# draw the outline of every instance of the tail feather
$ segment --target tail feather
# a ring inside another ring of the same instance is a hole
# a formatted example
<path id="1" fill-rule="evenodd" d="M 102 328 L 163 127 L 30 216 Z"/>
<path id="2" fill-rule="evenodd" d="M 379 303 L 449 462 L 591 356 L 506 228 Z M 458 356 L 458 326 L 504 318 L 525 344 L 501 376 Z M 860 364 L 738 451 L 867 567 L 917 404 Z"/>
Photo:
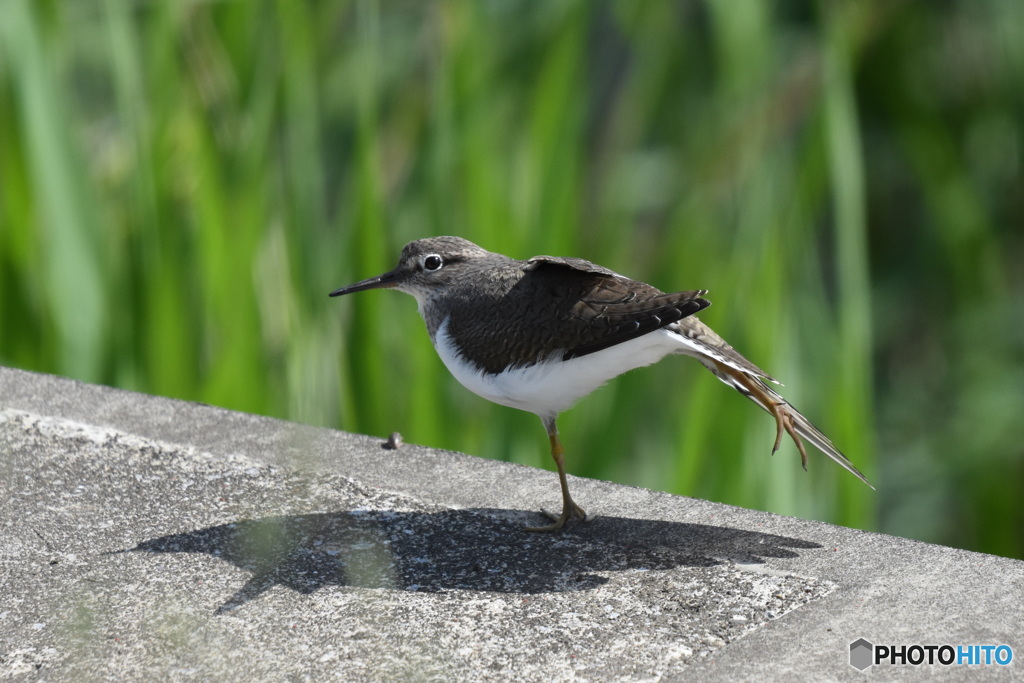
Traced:
<path id="1" fill-rule="evenodd" d="M 798 434 L 859 479 L 874 490 L 872 485 L 853 463 L 832 443 L 830 439 L 794 407 L 786 403 Z"/>

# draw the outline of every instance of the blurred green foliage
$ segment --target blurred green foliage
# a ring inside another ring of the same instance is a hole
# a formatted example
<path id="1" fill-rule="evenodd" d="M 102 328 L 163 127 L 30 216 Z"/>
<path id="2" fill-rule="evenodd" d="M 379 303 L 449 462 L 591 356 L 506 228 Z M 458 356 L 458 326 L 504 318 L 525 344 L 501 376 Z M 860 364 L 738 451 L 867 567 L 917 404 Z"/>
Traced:
<path id="1" fill-rule="evenodd" d="M 667 290 L 709 287 L 714 306 L 701 316 L 745 355 L 787 383 L 785 393 L 870 476 L 876 493 L 818 456 L 803 473 L 790 443 L 771 459 L 772 420 L 687 359 L 669 360 L 618 379 L 561 418 L 570 472 L 1024 558 L 1024 268 L 1024 4 L 1011 0 L 821 2 L 573 0 L 390 1 L 0 0 L 0 363 L 381 436 L 398 429 L 409 441 L 550 467 L 544 434 L 535 417 L 489 404 L 456 385 L 436 358 L 411 298 L 385 291 L 329 301 L 330 289 L 391 268 L 404 242 L 434 234 L 457 234 L 520 259 L 539 253 L 582 256 Z"/>

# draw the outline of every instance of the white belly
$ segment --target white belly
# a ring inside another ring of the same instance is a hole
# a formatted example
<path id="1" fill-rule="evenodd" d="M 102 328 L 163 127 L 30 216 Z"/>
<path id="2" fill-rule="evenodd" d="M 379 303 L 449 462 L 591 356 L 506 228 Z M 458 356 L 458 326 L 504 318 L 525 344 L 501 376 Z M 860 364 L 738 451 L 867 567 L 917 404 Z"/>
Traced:
<path id="1" fill-rule="evenodd" d="M 448 319 L 438 329 L 433 341 L 440 358 L 455 378 L 466 388 L 480 396 L 496 403 L 534 413 L 542 417 L 553 417 L 572 406 L 575 402 L 613 378 L 630 370 L 654 363 L 671 353 L 686 352 L 679 335 L 664 328 L 597 352 L 565 361 L 558 359 L 493 374 L 478 371 L 460 356 L 455 345 L 447 332 Z"/>

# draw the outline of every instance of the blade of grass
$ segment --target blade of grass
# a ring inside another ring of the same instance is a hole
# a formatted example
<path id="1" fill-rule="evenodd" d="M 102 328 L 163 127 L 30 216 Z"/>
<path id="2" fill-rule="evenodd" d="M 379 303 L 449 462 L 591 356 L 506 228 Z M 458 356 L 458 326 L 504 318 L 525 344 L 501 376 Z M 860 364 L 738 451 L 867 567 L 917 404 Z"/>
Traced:
<path id="1" fill-rule="evenodd" d="M 45 247 L 39 251 L 48 311 L 60 340 L 59 372 L 87 381 L 101 380 L 104 360 L 103 340 L 108 322 L 107 309 L 103 302 L 108 299 L 98 211 L 90 196 L 85 180 L 87 176 L 68 116 L 71 110 L 64 100 L 53 53 L 48 51 L 36 5 L 26 0 L 11 0 L 6 6 L 4 21 L 0 23 L 7 59 L 11 62 L 21 121 L 26 137 L 34 201 L 38 208 L 43 231 L 35 236 Z"/>

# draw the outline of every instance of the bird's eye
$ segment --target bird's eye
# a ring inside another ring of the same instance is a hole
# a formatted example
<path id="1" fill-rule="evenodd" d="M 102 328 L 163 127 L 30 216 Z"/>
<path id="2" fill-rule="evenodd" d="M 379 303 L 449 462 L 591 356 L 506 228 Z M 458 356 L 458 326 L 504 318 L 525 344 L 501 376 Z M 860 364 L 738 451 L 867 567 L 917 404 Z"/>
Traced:
<path id="1" fill-rule="evenodd" d="M 429 254 L 423 260 L 423 267 L 425 271 L 433 272 L 441 269 L 443 262 L 441 257 L 435 254 Z"/>

